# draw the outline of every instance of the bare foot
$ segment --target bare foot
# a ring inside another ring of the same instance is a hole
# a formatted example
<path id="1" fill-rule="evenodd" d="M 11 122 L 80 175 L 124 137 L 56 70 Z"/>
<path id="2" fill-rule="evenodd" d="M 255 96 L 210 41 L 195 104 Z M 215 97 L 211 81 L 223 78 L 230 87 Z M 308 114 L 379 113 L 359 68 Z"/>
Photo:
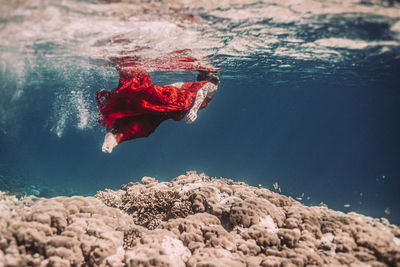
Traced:
<path id="1" fill-rule="evenodd" d="M 116 135 L 110 132 L 107 132 L 107 134 L 105 136 L 104 142 L 102 147 L 102 151 L 105 153 L 112 153 L 112 151 L 118 144 L 116 139 Z"/>
<path id="2" fill-rule="evenodd" d="M 190 110 L 186 117 L 186 123 L 189 124 L 193 123 L 197 118 L 197 112 L 196 112 L 192 110 Z"/>

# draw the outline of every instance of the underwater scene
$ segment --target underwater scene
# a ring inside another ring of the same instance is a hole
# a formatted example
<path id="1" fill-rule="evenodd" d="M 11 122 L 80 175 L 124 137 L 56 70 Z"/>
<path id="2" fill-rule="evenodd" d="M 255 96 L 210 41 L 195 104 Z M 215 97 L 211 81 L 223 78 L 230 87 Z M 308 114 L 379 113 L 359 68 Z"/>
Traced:
<path id="1" fill-rule="evenodd" d="M 364 266 L 379 267 L 400 265 L 400 2 L 395 0 L 119 0 L 0 0 L 0 266 L 156 266 L 191 267 Z"/>
<path id="2" fill-rule="evenodd" d="M 16 201 L 30 195 L 40 198 L 51 198 L 59 196 L 100 196 L 103 201 L 108 190 L 129 190 L 125 187 L 137 182 L 154 185 L 154 181 L 178 184 L 170 180 L 187 173 L 179 193 L 188 191 L 192 180 L 197 184 L 207 182 L 204 177 L 233 179 L 228 183 L 248 185 L 251 190 L 269 190 L 286 198 L 308 207 L 328 208 L 345 214 L 354 212 L 382 220 L 398 226 L 400 221 L 400 2 L 393 0 L 265 0 L 231 0 L 227 1 L 183 0 L 152 1 L 118 0 L 1 0 L 0 9 L 0 190 L 4 196 L 16 197 Z M 102 148 L 107 131 L 96 103 L 96 92 L 121 87 L 122 68 L 129 65 L 145 70 L 150 76 L 152 83 L 160 86 L 198 81 L 199 71 L 211 71 L 218 81 L 218 88 L 209 104 L 198 112 L 197 119 L 189 124 L 182 118 L 165 120 L 150 135 L 121 143 L 110 153 L 103 153 Z M 396 238 L 397 256 L 389 259 L 380 252 L 373 255 L 386 264 L 369 266 L 400 266 L 400 239 Z M 280 219 L 272 214 L 261 222 L 279 224 Z M 247 226 L 232 219 L 226 229 L 234 229 L 235 225 Z M 186 258 L 179 254 L 186 266 L 198 266 Z M 106 202 L 107 206 L 120 207 L 116 204 Z M 138 224 L 149 228 L 150 223 Z M 85 266 L 98 266 L 93 262 Z M 275 233 L 274 226 L 268 232 Z"/>

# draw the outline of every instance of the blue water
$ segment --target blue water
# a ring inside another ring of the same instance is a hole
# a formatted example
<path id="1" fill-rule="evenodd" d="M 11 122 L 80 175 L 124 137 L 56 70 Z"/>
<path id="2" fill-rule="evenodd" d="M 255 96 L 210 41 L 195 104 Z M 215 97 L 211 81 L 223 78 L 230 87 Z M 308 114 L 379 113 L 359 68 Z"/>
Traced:
<path id="1" fill-rule="evenodd" d="M 110 62 L 76 55 L 71 52 L 49 57 L 47 52 L 55 48 L 50 42 L 33 46 L 4 61 L 0 77 L 2 93 L 1 109 L 3 118 L 0 125 L 0 174 L 3 178 L 0 190 L 16 190 L 33 185 L 45 196 L 61 194 L 74 194 L 91 195 L 106 188 L 119 188 L 121 184 L 139 180 L 144 176 L 151 176 L 165 182 L 191 169 L 214 177 L 223 177 L 273 189 L 273 184 L 277 181 L 283 194 L 300 198 L 306 205 L 318 205 L 322 202 L 335 210 L 354 211 L 376 217 L 386 217 L 393 223 L 400 224 L 400 120 L 400 45 L 390 45 L 387 50 L 383 44 L 359 49 L 331 48 L 344 56 L 341 60 L 321 58 L 315 55 L 305 60 L 287 55 L 258 50 L 245 56 L 233 56 L 218 52 L 208 57 L 211 64 L 219 68 L 221 80 L 218 91 L 210 105 L 199 113 L 198 121 L 191 125 L 170 120 L 164 123 L 150 137 L 123 143 L 110 155 L 100 152 L 105 131 L 96 121 L 95 91 L 102 89 L 111 89 L 117 86 L 118 74 Z M 295 29 L 295 37 L 310 42 L 329 37 L 398 42 L 389 29 L 390 23 L 377 21 L 361 23 L 359 19 L 350 19 L 343 25 L 334 17 L 327 23 L 315 24 L 311 30 L 304 24 Z M 193 81 L 197 72 L 150 72 L 154 83 L 163 85 L 179 81 Z M 26 63 L 22 80 L 10 66 L 21 60 Z M 9 53 L 10 49 L 2 45 L 2 54 Z M 282 47 L 277 43 L 270 47 L 276 51 Z M 286 24 L 291 31 L 295 24 Z M 301 51 L 302 47 L 294 45 L 294 49 Z M 264 26 L 270 21 L 261 21 Z M 18 90 L 24 93 L 16 96 Z"/>

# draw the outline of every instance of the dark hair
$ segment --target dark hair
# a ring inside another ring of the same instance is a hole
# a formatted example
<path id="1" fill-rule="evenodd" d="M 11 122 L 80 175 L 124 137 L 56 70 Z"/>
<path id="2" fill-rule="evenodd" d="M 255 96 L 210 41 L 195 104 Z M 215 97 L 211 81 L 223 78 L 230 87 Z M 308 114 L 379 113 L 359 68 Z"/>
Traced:
<path id="1" fill-rule="evenodd" d="M 197 77 L 197 81 L 208 81 L 216 85 L 219 83 L 219 75 L 218 71 L 213 72 L 209 71 L 199 71 L 199 73 Z"/>

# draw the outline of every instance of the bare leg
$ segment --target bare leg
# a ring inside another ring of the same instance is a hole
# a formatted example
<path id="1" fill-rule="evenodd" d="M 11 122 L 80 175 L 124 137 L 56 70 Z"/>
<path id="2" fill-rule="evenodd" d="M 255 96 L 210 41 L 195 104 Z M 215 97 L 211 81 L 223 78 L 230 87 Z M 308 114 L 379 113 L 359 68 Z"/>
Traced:
<path id="1" fill-rule="evenodd" d="M 112 153 L 112 151 L 118 144 L 116 139 L 116 135 L 111 132 L 107 132 L 107 134 L 105 136 L 104 142 L 102 147 L 102 151 L 105 153 Z"/>

